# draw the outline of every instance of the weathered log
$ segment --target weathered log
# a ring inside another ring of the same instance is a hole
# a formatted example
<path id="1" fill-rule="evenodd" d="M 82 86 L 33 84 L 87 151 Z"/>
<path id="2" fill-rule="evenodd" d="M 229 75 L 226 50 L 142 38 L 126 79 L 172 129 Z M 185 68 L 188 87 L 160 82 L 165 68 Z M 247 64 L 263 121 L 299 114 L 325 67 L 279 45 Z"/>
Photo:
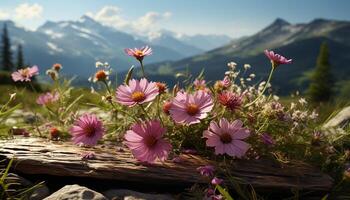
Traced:
<path id="1" fill-rule="evenodd" d="M 17 138 L 9 140 L 0 140 L 0 157 L 4 157 L 8 159 L 14 158 L 14 162 L 13 169 L 24 174 L 38 174 L 58 176 L 77 177 L 83 177 L 108 180 L 124 181 L 147 184 L 176 185 L 189 185 L 195 183 L 208 183 L 208 180 L 198 174 L 196 167 L 214 163 L 198 156 L 192 155 L 180 155 L 183 161 L 179 163 L 175 163 L 171 161 L 167 161 L 150 165 L 144 165 L 136 161 L 127 149 L 109 145 L 99 145 L 93 148 L 89 148 L 79 147 L 66 142 L 56 142 L 38 138 Z M 305 163 L 281 164 L 267 160 L 236 160 L 233 165 L 231 172 L 233 176 L 241 179 L 250 184 L 257 190 L 281 190 L 299 189 L 305 191 L 325 192 L 331 189 L 333 181 L 329 176 L 321 172 L 317 169 Z M 81 154 L 88 151 L 93 151 L 95 154 L 95 159 L 89 160 L 83 160 Z"/>

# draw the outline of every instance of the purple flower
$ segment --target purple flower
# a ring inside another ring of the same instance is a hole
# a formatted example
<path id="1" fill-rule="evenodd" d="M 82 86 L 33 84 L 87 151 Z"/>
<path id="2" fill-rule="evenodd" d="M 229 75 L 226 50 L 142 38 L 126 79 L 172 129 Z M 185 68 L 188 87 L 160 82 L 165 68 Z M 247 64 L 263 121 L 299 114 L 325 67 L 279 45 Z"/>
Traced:
<path id="1" fill-rule="evenodd" d="M 132 49 L 130 48 L 125 49 L 125 53 L 130 56 L 133 56 L 134 57 L 141 62 L 145 56 L 151 55 L 152 53 L 152 49 L 150 47 L 146 46 L 144 47 L 143 47 L 139 49 L 140 48 L 136 48 Z"/>
<path id="2" fill-rule="evenodd" d="M 222 179 L 215 177 L 211 180 L 211 184 L 214 185 L 219 185 L 223 183 L 223 179 Z"/>
<path id="3" fill-rule="evenodd" d="M 201 175 L 209 177 L 209 176 L 213 176 L 214 174 L 215 169 L 214 166 L 210 165 L 205 165 L 207 166 L 202 166 L 197 168 L 197 172 L 198 170 Z"/>
<path id="4" fill-rule="evenodd" d="M 276 67 L 281 64 L 290 64 L 292 63 L 292 59 L 288 59 L 283 56 L 280 55 L 273 52 L 274 51 L 265 50 L 264 52 L 266 56 L 270 59 L 271 62 L 273 67 Z"/>
<path id="5" fill-rule="evenodd" d="M 105 132 L 105 130 L 101 121 L 94 115 L 88 114 L 84 114 L 79 118 L 75 121 L 74 125 L 71 127 L 69 131 L 72 136 L 72 141 L 76 144 L 82 144 L 92 146 L 96 145 L 99 139 L 100 140 L 101 139 Z"/>
<path id="6" fill-rule="evenodd" d="M 153 121 L 148 121 L 140 123 L 136 123 L 130 128 L 132 129 L 127 131 L 124 137 L 125 139 L 125 143 L 131 151 L 134 157 L 140 161 L 144 162 L 153 163 L 157 158 L 163 162 L 167 157 L 172 148 L 172 146 L 168 141 L 164 139 L 164 135 L 166 132 L 166 128 L 162 127 L 162 124 L 157 120 L 151 120 Z"/>
<path id="7" fill-rule="evenodd" d="M 37 103 L 38 104 L 43 106 L 57 101 L 58 100 L 60 96 L 58 92 L 52 93 L 48 92 L 44 94 L 43 94 L 38 97 L 36 101 Z"/>
<path id="8" fill-rule="evenodd" d="M 32 66 L 34 67 L 28 67 L 24 69 L 19 69 L 18 71 L 14 72 L 11 74 L 13 81 L 17 82 L 18 81 L 24 82 L 22 81 L 30 82 L 32 77 L 39 74 L 39 70 L 37 66 Z"/>
<path id="9" fill-rule="evenodd" d="M 82 159 L 85 160 L 95 159 L 96 158 L 96 154 L 95 156 L 94 152 L 85 152 L 81 154 Z"/>
<path id="10" fill-rule="evenodd" d="M 269 146 L 271 146 L 275 145 L 276 142 L 275 141 L 269 134 L 265 133 L 264 132 L 261 136 L 261 139 L 263 143 Z"/>
<path id="11" fill-rule="evenodd" d="M 159 93 L 159 90 L 156 83 L 154 82 L 148 82 L 147 79 L 143 78 L 140 81 L 133 79 L 129 81 L 129 85 L 120 85 L 117 90 L 116 95 L 117 101 L 122 104 L 130 107 L 134 106 L 138 104 L 142 104 L 154 100 Z"/>
<path id="12" fill-rule="evenodd" d="M 218 95 L 218 100 L 222 105 L 226 107 L 232 111 L 236 111 L 235 110 L 240 108 L 242 104 L 243 100 L 243 95 L 239 95 L 235 93 L 227 91 L 223 92 Z"/>
<path id="13" fill-rule="evenodd" d="M 243 128 L 243 124 L 241 120 L 236 120 L 230 123 L 227 119 L 223 118 L 217 123 L 212 121 L 209 126 L 208 130 L 203 132 L 203 138 L 207 138 L 206 145 L 210 147 L 215 147 L 215 154 L 218 155 L 223 154 L 227 154 L 233 157 L 242 158 L 251 146 L 247 143 L 242 140 L 249 137 L 250 133 L 248 129 Z"/>
<path id="14" fill-rule="evenodd" d="M 197 90 L 194 94 L 189 94 L 185 92 L 178 92 L 175 98 L 173 99 L 171 108 L 170 109 L 170 114 L 172 118 L 176 123 L 181 124 L 185 124 L 189 125 L 193 124 L 200 123 L 200 120 L 206 118 L 208 114 L 212 109 L 214 105 L 211 96 L 207 93 L 201 90 Z"/>

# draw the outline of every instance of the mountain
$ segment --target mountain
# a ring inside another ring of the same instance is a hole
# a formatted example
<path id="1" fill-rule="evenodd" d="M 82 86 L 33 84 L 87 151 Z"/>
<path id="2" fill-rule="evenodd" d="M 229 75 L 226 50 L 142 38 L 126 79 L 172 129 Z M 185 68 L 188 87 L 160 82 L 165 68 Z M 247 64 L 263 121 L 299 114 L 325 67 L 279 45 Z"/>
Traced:
<path id="1" fill-rule="evenodd" d="M 227 44 L 233 39 L 225 35 L 208 35 L 198 34 L 196 35 L 180 35 L 176 38 L 179 40 L 187 44 L 198 48 L 206 51 L 214 49 L 226 44 Z"/>
<path id="2" fill-rule="evenodd" d="M 127 69 L 132 65 L 138 63 L 132 58 L 125 55 L 124 49 L 130 47 L 141 47 L 151 44 L 154 54 L 145 60 L 145 64 L 164 61 L 175 61 L 190 56 L 197 55 L 205 51 L 181 41 L 164 30 L 164 34 L 157 38 L 153 38 L 152 41 L 148 40 L 137 39 L 134 34 L 127 33 L 122 30 L 118 30 L 109 26 L 105 26 L 91 18 L 87 16 L 82 16 L 79 20 L 73 21 L 64 21 L 56 22 L 48 21 L 41 26 L 35 31 L 26 30 L 25 28 L 17 26 L 13 21 L 0 21 L 0 27 L 7 23 L 11 41 L 14 49 L 19 44 L 23 45 L 25 59 L 28 63 L 38 65 L 43 72 L 47 69 L 54 63 L 59 62 L 64 66 L 63 72 L 68 75 L 77 75 L 83 79 L 85 79 L 95 71 L 94 66 L 95 61 L 104 61 L 109 62 L 115 71 L 123 71 Z"/>
<path id="3" fill-rule="evenodd" d="M 169 48 L 177 52 L 181 52 L 186 54 L 186 57 L 197 55 L 201 53 L 205 52 L 205 49 L 197 48 L 197 47 L 182 41 L 176 38 L 176 33 L 169 31 L 165 30 L 161 30 L 151 35 L 147 38 L 144 37 L 144 41 L 145 41 L 149 42 L 153 47 L 154 45 L 163 46 Z"/>
<path id="4" fill-rule="evenodd" d="M 319 50 L 320 45 L 324 41 L 328 43 L 330 50 L 330 60 L 334 74 L 339 80 L 348 78 L 347 75 L 350 71 L 350 53 L 350 40 L 348 36 L 350 32 L 350 22 L 333 20 L 315 19 L 309 23 L 299 24 L 291 24 L 282 19 L 276 19 L 273 23 L 268 26 L 254 35 L 233 41 L 227 45 L 221 47 L 204 53 L 199 55 L 183 59 L 173 62 L 163 62 L 145 66 L 153 73 L 153 77 L 170 82 L 176 82 L 175 78 L 171 75 L 176 71 L 184 71 L 188 69 L 193 74 L 198 74 L 203 68 L 205 71 L 206 79 L 211 80 L 221 79 L 227 69 L 227 62 L 234 61 L 242 65 L 249 62 L 252 66 L 251 72 L 257 75 L 257 80 L 265 79 L 270 69 L 269 62 L 263 53 L 263 49 L 271 49 L 289 58 L 293 58 L 293 64 L 281 66 L 276 70 L 276 74 L 273 78 L 273 83 L 279 94 L 288 94 L 292 91 L 305 89 L 307 82 L 302 81 L 307 73 L 313 70 Z M 154 74 L 159 69 L 167 68 L 170 73 L 164 75 Z"/>

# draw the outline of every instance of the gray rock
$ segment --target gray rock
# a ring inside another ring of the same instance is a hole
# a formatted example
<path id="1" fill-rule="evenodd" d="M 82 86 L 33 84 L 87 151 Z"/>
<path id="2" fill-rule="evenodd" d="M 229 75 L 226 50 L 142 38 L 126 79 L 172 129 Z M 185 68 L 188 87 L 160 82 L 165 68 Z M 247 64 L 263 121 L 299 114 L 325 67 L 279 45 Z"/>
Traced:
<path id="1" fill-rule="evenodd" d="M 170 195 L 164 194 L 152 194 L 142 193 L 130 190 L 122 189 L 113 189 L 103 192 L 103 194 L 108 198 L 114 200 L 175 200 L 175 198 Z"/>
<path id="2" fill-rule="evenodd" d="M 336 127 L 343 128 L 349 124 L 350 122 L 350 106 L 343 109 L 336 115 L 327 122 L 323 127 L 326 128 Z"/>
<path id="3" fill-rule="evenodd" d="M 34 184 L 30 181 L 16 174 L 10 173 L 9 173 L 6 179 L 6 182 L 9 183 L 13 184 L 20 187 L 27 188 L 34 186 Z M 32 192 L 29 196 L 29 200 L 41 200 L 46 197 L 49 196 L 50 193 L 48 187 L 45 185 L 41 185 L 41 186 L 32 191 Z"/>
<path id="4" fill-rule="evenodd" d="M 43 200 L 106 200 L 108 199 L 101 194 L 88 188 L 81 186 L 74 184 L 76 185 L 67 185 L 62 188 L 54 193 L 48 197 L 47 197 Z"/>

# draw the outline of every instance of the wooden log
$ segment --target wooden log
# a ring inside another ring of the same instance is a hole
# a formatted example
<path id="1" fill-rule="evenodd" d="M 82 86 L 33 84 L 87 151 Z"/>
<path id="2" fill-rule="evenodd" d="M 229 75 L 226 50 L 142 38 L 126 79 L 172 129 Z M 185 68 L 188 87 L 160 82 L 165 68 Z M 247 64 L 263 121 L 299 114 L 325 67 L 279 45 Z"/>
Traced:
<path id="1" fill-rule="evenodd" d="M 39 174 L 56 176 L 79 177 L 108 180 L 125 181 L 145 184 L 170 185 L 189 185 L 195 183 L 208 183 L 208 180 L 203 177 L 197 172 L 196 168 L 208 164 L 215 164 L 207 160 L 198 156 L 185 154 L 180 157 L 184 160 L 180 163 L 175 163 L 171 161 L 167 161 L 150 165 L 144 165 L 136 161 L 127 149 L 110 145 L 99 145 L 93 148 L 85 148 L 76 146 L 66 142 L 56 142 L 38 138 L 25 138 L 22 137 L 9 140 L 0 140 L 0 157 L 8 159 L 14 158 L 14 162 L 13 169 L 24 174 Z M 236 160 L 232 166 L 231 172 L 233 176 L 241 179 L 250 184 L 257 190 L 279 191 L 277 192 L 293 189 L 299 189 L 305 191 L 325 192 L 331 189 L 333 182 L 332 178 L 313 167 L 304 163 L 282 164 L 268 160 Z M 95 159 L 89 160 L 83 160 L 81 154 L 88 151 L 93 151 L 95 154 Z"/>

